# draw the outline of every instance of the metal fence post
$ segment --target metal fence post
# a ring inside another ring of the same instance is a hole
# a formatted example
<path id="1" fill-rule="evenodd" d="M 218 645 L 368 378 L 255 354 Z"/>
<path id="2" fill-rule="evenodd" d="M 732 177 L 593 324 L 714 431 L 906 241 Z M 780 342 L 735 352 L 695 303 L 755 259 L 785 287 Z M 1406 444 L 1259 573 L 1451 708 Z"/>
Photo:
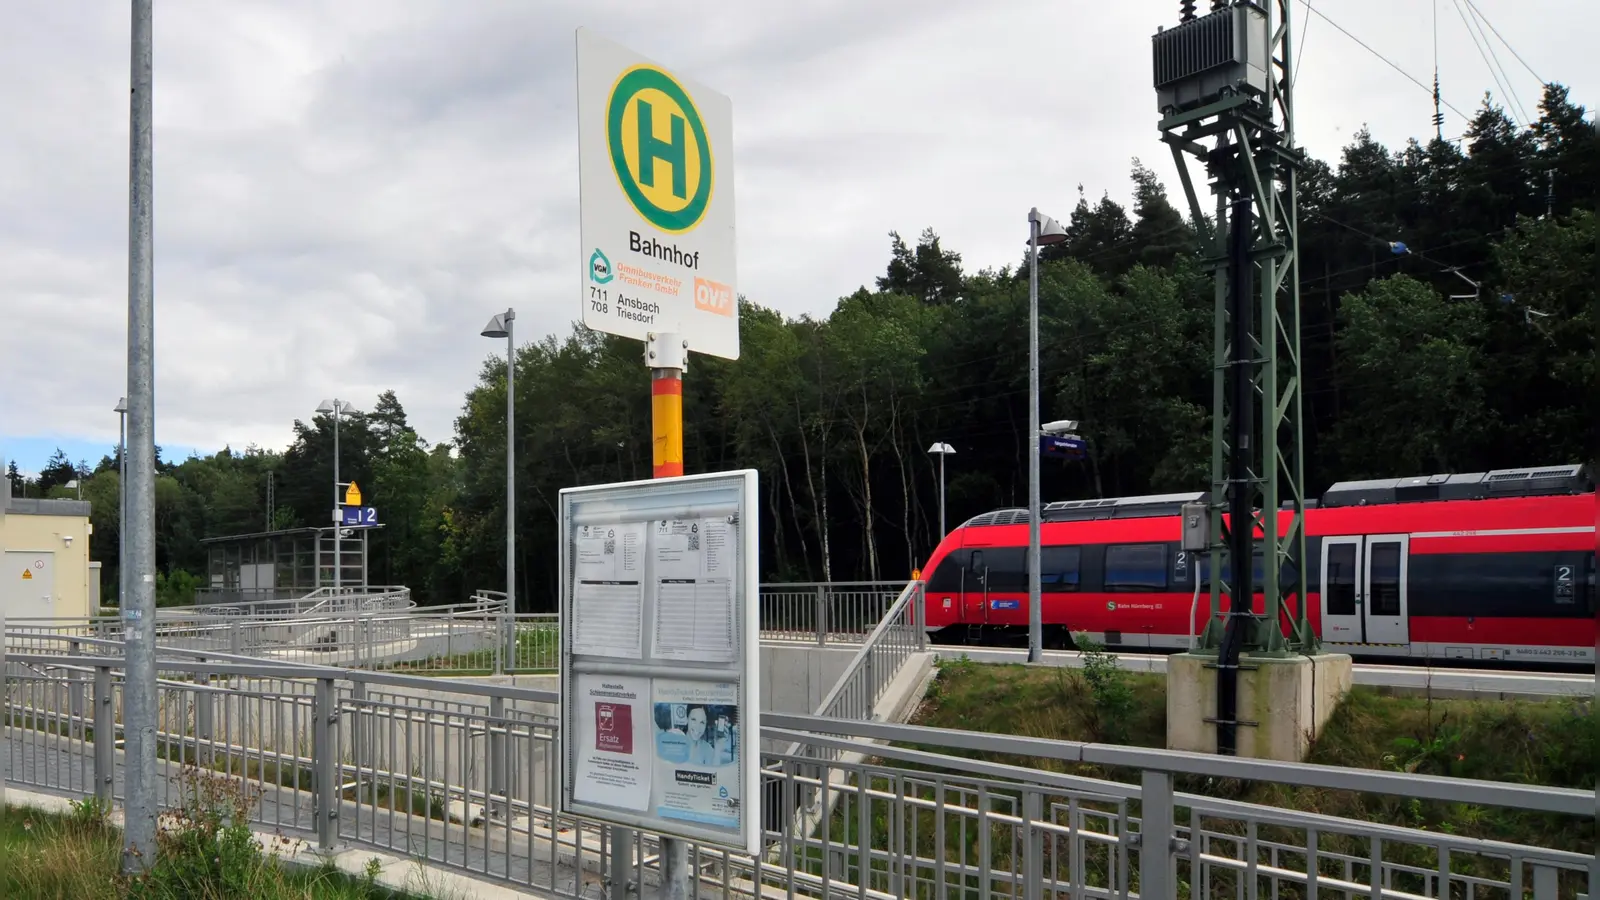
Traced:
<path id="1" fill-rule="evenodd" d="M 825 586 L 819 584 L 816 588 L 815 601 L 816 641 L 818 646 L 825 646 L 828 628 Z"/>
<path id="2" fill-rule="evenodd" d="M 507 788 L 508 763 L 507 754 L 508 724 L 505 720 L 505 698 L 496 694 L 490 697 L 488 729 L 488 765 L 489 769 L 488 786 L 488 795 L 485 799 L 485 818 L 491 817 L 496 797 L 500 798 L 506 821 L 511 820 L 509 792 Z"/>
<path id="3" fill-rule="evenodd" d="M 68 733 L 69 739 L 81 741 L 86 727 L 84 705 L 85 680 L 79 671 L 72 669 L 67 674 L 69 685 L 69 714 Z M 81 643 L 73 639 L 69 644 L 69 656 L 76 657 L 81 655 Z M 0 644 L 4 643 L 3 618 L 0 618 Z M 0 794 L 3 794 L 3 783 L 0 783 Z M 3 667 L 3 659 L 0 659 L 0 667 Z"/>
<path id="4" fill-rule="evenodd" d="M 103 810 L 109 810 L 113 799 L 114 787 L 114 752 L 115 738 L 113 685 L 110 667 L 98 666 L 95 673 L 93 702 L 94 728 L 94 793 Z"/>
<path id="5" fill-rule="evenodd" d="M 230 653 L 237 655 L 242 655 L 243 651 L 243 638 L 241 626 L 241 622 L 234 620 L 230 625 Z"/>
<path id="6" fill-rule="evenodd" d="M 337 809 L 337 778 L 340 760 L 336 737 L 337 701 L 332 678 L 319 678 L 316 684 L 315 695 L 313 749 L 314 809 L 319 850 L 332 850 L 338 834 Z"/>
<path id="7" fill-rule="evenodd" d="M 913 604 L 913 625 L 918 652 L 923 652 L 927 651 L 927 634 L 925 624 L 926 602 L 926 582 L 919 582 L 916 588 Z"/>
<path id="8" fill-rule="evenodd" d="M 503 610 L 493 618 L 493 671 L 495 675 L 502 675 L 505 671 L 505 648 L 507 627 L 505 614 Z"/>
<path id="9" fill-rule="evenodd" d="M 505 668 L 507 672 L 514 672 L 519 669 L 518 655 L 518 629 L 515 611 L 507 611 L 505 615 L 506 626 L 504 635 L 502 652 L 506 661 Z"/>
<path id="10" fill-rule="evenodd" d="M 4 610 L 0 608 L 0 723 L 10 723 L 9 713 L 10 697 L 7 676 L 5 622 Z M 0 756 L 9 760 L 11 756 L 8 735 L 11 729 L 0 725 Z M 0 812 L 6 809 L 4 770 L 0 770 Z"/>
<path id="11" fill-rule="evenodd" d="M 1139 834 L 1139 893 L 1142 900 L 1172 900 L 1176 898 L 1173 867 L 1174 806 L 1171 774 L 1165 772 L 1146 770 L 1142 773 L 1141 792 L 1141 826 Z"/>
<path id="12" fill-rule="evenodd" d="M 214 761 L 214 716 L 213 695 L 210 689 L 210 676 L 202 671 L 196 675 L 197 689 L 194 693 L 196 741 L 196 759 L 199 766 L 210 768 Z M 199 658 L 201 663 L 205 662 L 204 658 Z"/>
<path id="13" fill-rule="evenodd" d="M 1038 826 L 1043 817 L 1043 797 L 1038 791 L 1027 791 L 1023 797 L 1023 813 L 1026 841 L 1024 863 L 1024 900 L 1041 900 L 1043 892 L 1044 835 Z"/>
<path id="14" fill-rule="evenodd" d="M 366 687 L 364 681 L 353 681 L 351 687 L 352 711 L 351 734 L 352 762 L 356 770 L 356 781 L 358 785 L 361 780 L 363 767 L 368 764 L 367 727 L 368 710 L 365 706 L 366 696 Z"/>
<path id="15" fill-rule="evenodd" d="M 1534 900 L 1556 900 L 1558 893 L 1558 870 L 1554 867 L 1534 862 L 1532 866 L 1532 884 Z"/>

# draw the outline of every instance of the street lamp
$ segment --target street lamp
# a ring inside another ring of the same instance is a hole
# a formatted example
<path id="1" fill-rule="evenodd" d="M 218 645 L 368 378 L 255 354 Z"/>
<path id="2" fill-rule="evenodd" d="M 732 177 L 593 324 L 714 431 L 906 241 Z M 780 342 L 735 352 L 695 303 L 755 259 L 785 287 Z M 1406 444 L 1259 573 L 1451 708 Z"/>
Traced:
<path id="1" fill-rule="evenodd" d="M 1030 369 L 1029 374 L 1029 423 L 1034 426 L 1029 453 L 1029 541 L 1027 563 L 1029 590 L 1029 663 L 1042 661 L 1042 628 L 1040 554 L 1040 443 L 1038 319 L 1038 251 L 1040 246 L 1058 244 L 1066 240 L 1066 232 L 1057 221 L 1033 208 L 1028 215 L 1030 231 L 1029 318 Z"/>
<path id="2" fill-rule="evenodd" d="M 76 489 L 76 499 L 81 501 L 82 497 L 81 492 L 81 485 L 79 479 L 72 479 L 65 483 L 64 487 L 74 489 Z"/>
<path id="3" fill-rule="evenodd" d="M 956 452 L 949 443 L 937 442 L 930 446 L 927 452 L 939 456 L 939 490 L 938 499 L 940 534 L 940 540 L 947 534 L 945 512 L 945 457 Z"/>
<path id="4" fill-rule="evenodd" d="M 118 606 L 119 610 L 124 608 L 126 582 L 125 578 L 126 568 L 126 498 L 127 494 L 126 479 L 126 417 L 128 409 L 125 397 L 121 397 L 113 410 L 119 415 L 119 440 L 117 461 L 119 474 L 119 509 L 118 532 L 119 536 L 118 563 L 119 584 L 118 589 Z"/>
<path id="5" fill-rule="evenodd" d="M 507 343 L 506 504 L 506 608 L 511 615 L 515 616 L 515 504 L 514 481 L 514 374 L 515 354 L 513 328 L 515 316 L 514 309 L 508 308 L 505 313 L 495 315 L 481 332 L 482 336 L 493 339 L 504 338 Z"/>
<path id="6" fill-rule="evenodd" d="M 354 415 L 357 411 L 351 403 L 335 399 L 322 401 L 316 409 L 318 413 L 331 414 L 333 418 L 334 452 L 333 464 L 334 484 L 334 504 L 332 512 L 334 553 L 333 581 L 334 593 L 338 594 L 341 586 L 342 566 L 342 534 L 343 518 L 341 512 L 341 501 L 340 488 L 344 486 L 340 481 L 339 468 L 339 420 L 341 415 Z"/>

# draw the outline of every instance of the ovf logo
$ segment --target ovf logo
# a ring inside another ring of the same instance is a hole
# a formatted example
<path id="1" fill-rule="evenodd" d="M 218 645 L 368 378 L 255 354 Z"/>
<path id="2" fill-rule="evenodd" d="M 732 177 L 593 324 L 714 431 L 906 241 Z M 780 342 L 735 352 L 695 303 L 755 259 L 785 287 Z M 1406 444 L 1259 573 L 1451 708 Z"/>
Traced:
<path id="1" fill-rule="evenodd" d="M 589 259 L 589 267 L 591 280 L 599 284 L 605 284 L 611 281 L 614 276 L 609 258 L 597 247 Z"/>
<path id="2" fill-rule="evenodd" d="M 694 284 L 694 302 L 697 309 L 728 317 L 734 316 L 734 298 L 732 288 L 725 284 L 696 277 Z"/>
<path id="3" fill-rule="evenodd" d="M 624 72 L 613 87 L 607 103 L 607 142 L 613 169 L 626 198 L 642 218 L 659 229 L 673 233 L 689 232 L 700 223 L 709 206 L 713 190 L 713 162 L 709 139 L 698 110 L 684 88 L 665 71 L 649 65 L 637 65 Z"/>

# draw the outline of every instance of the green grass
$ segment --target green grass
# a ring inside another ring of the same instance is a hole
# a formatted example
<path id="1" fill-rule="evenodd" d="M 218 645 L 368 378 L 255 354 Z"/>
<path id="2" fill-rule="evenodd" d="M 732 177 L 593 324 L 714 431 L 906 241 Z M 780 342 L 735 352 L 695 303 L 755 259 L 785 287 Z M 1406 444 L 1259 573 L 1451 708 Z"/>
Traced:
<path id="1" fill-rule="evenodd" d="M 506 671 L 522 674 L 554 673 L 559 649 L 559 629 L 553 626 L 539 625 L 520 625 L 518 629 L 516 659 L 523 664 L 516 668 L 507 660 Z M 479 650 L 466 653 L 449 655 L 442 654 L 424 659 L 380 665 L 384 670 L 416 675 L 485 675 L 493 672 L 494 650 Z"/>
<path id="2" fill-rule="evenodd" d="M 416 895 L 395 892 L 376 884 L 377 860 L 371 861 L 364 878 L 351 877 L 328 867 L 312 868 L 283 864 L 266 853 L 247 825 L 228 824 L 249 795 L 235 780 L 197 773 L 188 780 L 189 794 L 181 810 L 163 813 L 156 864 L 147 872 L 131 878 L 120 873 L 121 833 L 107 823 L 92 801 L 77 804 L 69 814 L 51 814 L 18 807 L 0 812 L 0 897 L 33 900 L 278 900 L 409 900 Z"/>
<path id="3" fill-rule="evenodd" d="M 1600 752 L 1600 726 L 1586 701 L 1515 702 L 1444 700 L 1389 696 L 1359 687 L 1342 705 L 1310 753 L 1309 761 L 1324 764 L 1593 789 Z M 1088 662 L 1083 669 L 980 665 L 965 659 L 943 661 L 913 724 L 1057 740 L 1106 742 L 1157 748 L 1166 746 L 1165 676 L 1124 672 L 1113 656 L 1083 644 Z M 1449 834 L 1477 837 L 1592 854 L 1595 821 L 1416 799 L 1179 776 L 1174 787 L 1183 792 Z M 876 798 L 864 810 L 854 796 L 845 794 L 824 827 L 833 840 L 848 845 L 858 841 L 931 860 L 1008 872 L 1020 868 L 1026 850 L 1012 826 L 992 820 L 986 831 L 970 814 L 947 814 L 940 823 L 932 811 Z M 1138 782 L 1139 770 L 1067 764 L 1061 761 L 939 746 L 907 745 L 913 749 L 1107 780 Z M 1081 867 L 1085 885 L 1108 885 L 1116 866 L 1108 848 L 1087 843 L 1075 860 L 1071 848 L 1046 842 L 1043 870 L 1067 878 L 1070 865 Z M 990 784 L 985 802 L 974 792 L 944 794 L 944 803 L 954 806 L 986 805 L 991 812 L 1018 814 L 1023 811 L 1021 787 Z M 1435 870 L 1440 863 L 1432 847 L 1389 840 L 1383 847 L 1386 862 Z M 1450 865 L 1455 874 L 1509 880 L 1505 861 L 1454 855 Z M 1365 840 L 1324 832 L 1318 841 L 1322 852 L 1365 859 L 1372 849 Z M 884 773 L 870 786 L 887 798 L 906 790 L 932 802 L 935 792 L 929 783 L 914 785 Z M 943 881 L 953 896 L 1009 887 L 979 884 L 975 876 L 946 872 Z M 860 879 L 862 858 L 856 851 L 840 850 L 831 864 L 838 877 Z M 1304 846 L 1304 831 L 1262 825 L 1257 834 L 1262 841 Z M 1232 873 L 1212 870 L 1209 895 L 1231 896 L 1244 880 Z M 895 889 L 882 860 L 868 865 L 873 888 Z M 1244 835 L 1242 822 L 1207 818 L 1208 832 Z M 1396 871 L 1392 888 L 1424 892 L 1421 878 Z M 1084 798 L 1079 808 L 1117 818 L 1117 806 Z M 819 875 L 825 865 L 813 852 L 795 861 L 798 867 Z M 1573 896 L 1582 875 L 1564 874 L 1559 896 Z M 928 771 L 929 766 L 880 760 L 873 762 L 897 770 Z M 939 893 L 925 880 L 907 893 L 930 898 Z M 1304 897 L 1293 885 L 1280 885 L 1280 898 Z M 1089 822 L 1088 830 L 1114 831 L 1114 821 Z M 1323 857 L 1323 872 L 1338 876 L 1337 863 Z M 1177 822 L 1189 823 L 1190 809 L 1178 806 Z M 937 872 L 925 864 L 918 877 L 936 880 Z M 1140 816 L 1139 802 L 1128 803 L 1127 815 Z M 1189 885 L 1180 882 L 1178 897 L 1190 897 Z M 1286 865 L 1301 866 L 1303 857 L 1289 856 Z M 1139 889 L 1136 869 L 1130 887 Z"/>
<path id="4" fill-rule="evenodd" d="M 1594 790 L 1600 762 L 1600 722 L 1588 700 L 1511 701 L 1432 699 L 1422 696 L 1395 696 L 1358 686 L 1338 709 L 1307 757 L 1312 763 Z M 1081 670 L 980 664 L 959 660 L 943 664 L 913 722 L 920 725 L 1072 741 L 1110 741 L 1145 747 L 1165 747 L 1165 676 L 1117 671 L 1110 679 L 1123 685 L 1131 701 L 1114 717 L 1097 710 L 1097 692 Z M 1336 816 L 1585 853 L 1594 852 L 1594 821 L 1471 805 L 1259 783 L 1221 782 L 1180 776 L 1174 786 L 1183 791 Z M 927 750 L 1131 783 L 1140 773 L 985 752 L 923 747 Z M 1364 844 L 1338 848 L 1330 836 L 1323 848 L 1365 854 Z"/>

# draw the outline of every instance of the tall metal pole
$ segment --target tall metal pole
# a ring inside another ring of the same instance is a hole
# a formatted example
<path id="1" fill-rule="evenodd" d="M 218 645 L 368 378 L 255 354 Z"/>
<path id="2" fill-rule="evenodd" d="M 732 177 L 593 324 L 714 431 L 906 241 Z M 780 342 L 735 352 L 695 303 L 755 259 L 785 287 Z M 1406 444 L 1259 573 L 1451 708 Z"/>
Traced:
<path id="1" fill-rule="evenodd" d="M 947 536 L 946 523 L 945 480 L 945 452 L 940 452 L 939 457 L 940 482 L 939 489 L 939 509 L 940 535 L 941 541 L 946 534 Z"/>
<path id="2" fill-rule="evenodd" d="M 119 505 L 118 592 L 117 597 L 119 611 L 126 607 L 127 565 L 127 532 L 128 528 L 127 507 L 126 425 L 126 397 L 119 401 L 119 440 L 118 462 L 119 480 Z"/>
<path id="3" fill-rule="evenodd" d="M 122 867 L 128 873 L 153 865 L 156 857 L 155 740 L 156 669 L 155 664 L 155 574 L 153 238 L 153 53 L 151 0 L 132 0 L 131 58 L 129 228 L 128 427 L 127 547 L 130 566 L 127 602 L 121 607 L 126 642 L 124 723 L 127 752 L 125 764 L 126 798 Z"/>
<path id="4" fill-rule="evenodd" d="M 516 599 L 515 535 L 514 422 L 515 391 L 514 387 L 515 347 L 513 332 L 515 315 L 514 309 L 508 308 L 505 317 L 507 337 L 507 384 L 506 509 L 506 609 L 515 619 Z"/>
<path id="5" fill-rule="evenodd" d="M 1028 615 L 1029 627 L 1028 662 L 1042 661 L 1042 627 L 1040 559 L 1040 409 L 1038 329 L 1038 250 L 1041 221 L 1037 208 L 1030 210 L 1029 335 L 1029 383 L 1028 432 L 1030 436 L 1029 456 L 1029 536 L 1027 563 L 1029 600 Z"/>
<path id="6" fill-rule="evenodd" d="M 333 402 L 333 426 L 334 444 L 333 467 L 333 489 L 334 497 L 332 537 L 334 554 L 333 585 L 335 596 L 340 593 L 342 570 L 342 541 L 341 532 L 343 527 L 341 513 L 339 450 L 339 421 L 343 402 L 336 397 Z"/>
<path id="7" fill-rule="evenodd" d="M 682 443 L 682 380 L 687 361 L 687 342 L 678 334 L 652 333 L 647 343 L 646 357 L 651 370 L 653 441 L 653 474 L 657 479 L 684 475 Z M 661 889 L 659 896 L 666 900 L 686 900 L 693 895 L 687 843 L 678 839 L 662 837 L 660 853 Z M 631 859 L 633 831 L 613 828 L 613 854 L 620 854 L 625 866 Z M 613 880 L 614 896 L 623 896 L 626 884 Z M 614 867 L 619 856 L 613 855 Z"/>

